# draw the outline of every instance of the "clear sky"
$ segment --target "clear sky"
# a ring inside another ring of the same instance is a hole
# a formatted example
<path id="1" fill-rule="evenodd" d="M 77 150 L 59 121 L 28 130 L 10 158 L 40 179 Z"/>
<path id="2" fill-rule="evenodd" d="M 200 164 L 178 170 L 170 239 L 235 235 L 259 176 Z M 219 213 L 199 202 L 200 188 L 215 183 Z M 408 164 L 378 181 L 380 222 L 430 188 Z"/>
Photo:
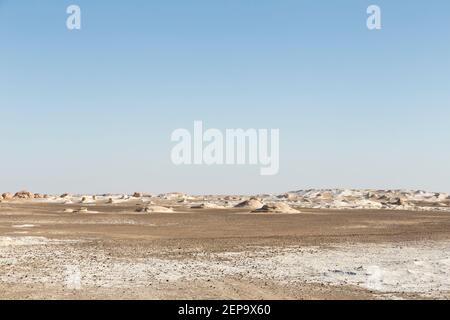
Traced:
<path id="1" fill-rule="evenodd" d="M 371 0 L 326 1 L 322 0 L 155 0 L 146 1 L 54 0 L 0 0 L 0 191 L 28 190 L 47 193 L 157 192 L 180 191 L 195 193 L 246 193 L 279 192 L 307 188 L 408 188 L 450 192 L 450 0 Z M 172 131 L 177 128 L 192 128 L 194 120 L 202 120 L 207 128 L 280 128 L 280 173 L 274 176 L 259 176 L 259 166 L 174 166 L 170 159 Z M 82 30 L 70 32 L 66 27 L 66 7 L 71 4 L 80 5 L 82 12 Z M 366 8 L 372 4 L 380 5 L 382 12 L 382 30 L 369 31 L 366 26 Z"/>

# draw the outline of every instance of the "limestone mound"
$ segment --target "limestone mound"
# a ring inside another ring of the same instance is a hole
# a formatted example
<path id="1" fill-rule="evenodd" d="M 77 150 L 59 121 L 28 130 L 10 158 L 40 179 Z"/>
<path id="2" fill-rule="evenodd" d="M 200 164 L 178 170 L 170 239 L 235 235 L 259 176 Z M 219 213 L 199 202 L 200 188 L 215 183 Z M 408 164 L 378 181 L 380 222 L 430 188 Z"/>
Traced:
<path id="1" fill-rule="evenodd" d="M 167 200 L 175 200 L 186 199 L 187 197 L 187 195 L 183 193 L 179 192 L 169 192 L 171 193 L 166 193 L 158 195 L 158 199 L 159 198 Z"/>
<path id="2" fill-rule="evenodd" d="M 80 203 L 85 204 L 91 204 L 95 203 L 95 200 L 93 196 L 83 196 L 81 199 Z"/>
<path id="3" fill-rule="evenodd" d="M 200 204 L 194 205 L 189 208 L 193 209 L 221 209 L 225 208 L 225 207 L 212 203 L 204 203 Z"/>
<path id="4" fill-rule="evenodd" d="M 390 205 L 395 205 L 399 206 L 404 204 L 404 202 L 401 198 L 397 197 L 394 197 L 390 198 L 384 203 Z"/>
<path id="5" fill-rule="evenodd" d="M 14 198 L 19 199 L 34 199 L 34 194 L 30 192 L 26 191 L 21 191 L 17 192 L 14 196 Z"/>
<path id="6" fill-rule="evenodd" d="M 82 207 L 81 208 L 77 210 L 73 210 L 73 213 L 99 213 L 96 211 L 89 211 L 88 208 Z"/>
<path id="7" fill-rule="evenodd" d="M 14 196 L 12 193 L 6 192 L 8 193 L 3 193 L 1 196 L 3 200 L 12 200 Z"/>
<path id="8" fill-rule="evenodd" d="M 241 197 L 235 196 L 226 196 L 222 199 L 228 201 L 240 201 L 241 199 Z"/>
<path id="9" fill-rule="evenodd" d="M 294 209 L 288 205 L 280 202 L 281 203 L 273 203 L 264 205 L 261 207 L 251 212 L 258 213 L 282 213 L 289 214 L 296 213 L 300 213 L 300 211 L 295 209 Z"/>
<path id="10" fill-rule="evenodd" d="M 257 209 L 261 208 L 264 204 L 256 198 L 249 198 L 251 199 L 242 202 L 236 205 L 235 208 L 240 208 L 253 209 Z"/>
<path id="11" fill-rule="evenodd" d="M 277 198 L 282 199 L 292 200 L 296 200 L 298 199 L 298 195 L 294 193 L 287 193 L 277 196 Z"/>
<path id="12" fill-rule="evenodd" d="M 144 206 L 146 207 L 141 207 L 136 209 L 135 211 L 137 212 L 146 213 L 160 213 L 169 212 L 173 212 L 173 210 L 174 209 L 161 206 Z"/>

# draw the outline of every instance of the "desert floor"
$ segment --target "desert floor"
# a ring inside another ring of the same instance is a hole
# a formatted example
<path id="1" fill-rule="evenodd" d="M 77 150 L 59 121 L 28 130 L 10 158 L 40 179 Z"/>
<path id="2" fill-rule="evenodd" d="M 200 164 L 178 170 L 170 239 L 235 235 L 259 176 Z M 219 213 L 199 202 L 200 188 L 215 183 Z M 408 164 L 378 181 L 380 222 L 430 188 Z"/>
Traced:
<path id="1" fill-rule="evenodd" d="M 450 298 L 450 213 L 367 210 L 325 210 L 303 209 L 301 214 L 257 214 L 239 209 L 201 209 L 177 208 L 171 213 L 135 213 L 136 204 L 132 201 L 115 205 L 96 204 L 94 209 L 97 213 L 63 213 L 65 208 L 80 208 L 77 204 L 17 201 L 0 203 L 0 299 L 265 299 L 385 299 L 420 298 L 443 299 Z"/>

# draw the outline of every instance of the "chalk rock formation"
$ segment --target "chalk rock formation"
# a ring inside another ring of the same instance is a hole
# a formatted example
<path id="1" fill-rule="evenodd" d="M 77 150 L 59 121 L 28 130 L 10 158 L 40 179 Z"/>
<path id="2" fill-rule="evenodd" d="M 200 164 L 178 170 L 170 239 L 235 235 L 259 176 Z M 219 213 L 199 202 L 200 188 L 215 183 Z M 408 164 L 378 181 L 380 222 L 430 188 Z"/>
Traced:
<path id="1" fill-rule="evenodd" d="M 12 193 L 6 192 L 8 193 L 3 193 L 1 197 L 2 197 L 3 200 L 12 200 L 14 196 Z"/>
<path id="2" fill-rule="evenodd" d="M 75 210 L 74 209 L 73 213 L 99 213 L 96 211 L 89 211 L 88 208 L 84 207 L 79 208 L 81 209 Z"/>
<path id="3" fill-rule="evenodd" d="M 15 199 L 34 199 L 34 194 L 30 192 L 26 191 L 18 191 L 14 196 Z"/>
<path id="4" fill-rule="evenodd" d="M 184 193 L 176 192 L 170 192 L 172 193 L 167 193 L 158 195 L 159 198 L 167 200 L 174 200 L 187 199 L 188 197 Z"/>
<path id="5" fill-rule="evenodd" d="M 264 205 L 260 208 L 257 209 L 251 212 L 257 213 L 261 213 L 259 212 L 266 213 L 283 213 L 287 214 L 300 213 L 300 211 L 292 208 L 288 205 L 284 203 L 280 202 L 276 202 L 278 203 L 272 203 Z"/>
<path id="6" fill-rule="evenodd" d="M 251 199 L 242 202 L 236 205 L 235 208 L 239 208 L 252 209 L 258 209 L 262 207 L 263 205 L 263 203 L 256 198 L 249 198 Z"/>
<path id="7" fill-rule="evenodd" d="M 284 193 L 286 194 L 279 195 L 278 198 L 283 199 L 292 200 L 296 200 L 298 199 L 298 195 L 294 193 Z"/>
<path id="8" fill-rule="evenodd" d="M 191 209 L 224 209 L 225 207 L 212 203 L 201 203 L 203 204 L 198 204 L 191 206 Z"/>
<path id="9" fill-rule="evenodd" d="M 137 212 L 148 213 L 160 213 L 169 212 L 173 212 L 173 210 L 174 209 L 161 206 L 144 206 L 146 207 L 141 207 L 136 209 L 135 211 Z"/>
<path id="10" fill-rule="evenodd" d="M 81 200 L 81 203 L 91 203 L 93 202 L 93 198 L 88 196 L 83 196 Z"/>

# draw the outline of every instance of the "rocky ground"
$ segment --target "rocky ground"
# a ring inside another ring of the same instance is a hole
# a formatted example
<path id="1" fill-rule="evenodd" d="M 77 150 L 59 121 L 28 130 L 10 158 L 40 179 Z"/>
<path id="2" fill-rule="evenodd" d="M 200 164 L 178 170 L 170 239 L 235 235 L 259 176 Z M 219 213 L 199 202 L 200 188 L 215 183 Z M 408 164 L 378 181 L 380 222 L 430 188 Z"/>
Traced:
<path id="1" fill-rule="evenodd" d="M 74 195 L 48 196 L 29 193 L 3 194 L 0 206 L 0 298 L 7 299 L 81 299 L 85 298 L 102 299 L 197 299 L 201 298 L 258 299 L 450 299 L 450 219 L 448 195 L 415 191 L 325 190 L 308 190 L 279 195 L 235 196 L 191 196 L 175 193 L 154 196 L 138 192 L 133 195 Z"/>

